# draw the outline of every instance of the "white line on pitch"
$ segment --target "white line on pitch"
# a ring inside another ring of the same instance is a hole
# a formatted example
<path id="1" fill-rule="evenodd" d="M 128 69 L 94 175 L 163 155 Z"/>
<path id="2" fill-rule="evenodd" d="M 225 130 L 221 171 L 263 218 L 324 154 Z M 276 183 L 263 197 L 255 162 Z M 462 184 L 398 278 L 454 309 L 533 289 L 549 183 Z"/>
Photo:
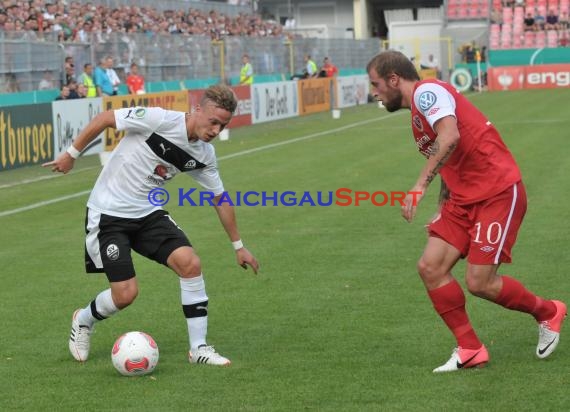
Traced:
<path id="1" fill-rule="evenodd" d="M 82 195 L 89 194 L 92 190 L 87 190 L 73 194 L 60 197 L 36 203 L 26 206 L 6 211 L 0 212 L 0 217 L 2 217 L 14 214 L 25 211 L 34 209 L 55 203 L 71 199 L 82 196 Z"/>
<path id="2" fill-rule="evenodd" d="M 0 185 L 0 189 L 8 188 L 17 186 L 25 184 L 32 183 L 49 179 L 66 176 L 61 173 L 52 173 L 54 174 L 39 176 L 39 177 L 27 179 L 7 184 Z M 102 166 L 91 166 L 83 168 L 76 170 L 74 170 L 73 174 L 81 173 L 82 172 L 101 167 Z"/>

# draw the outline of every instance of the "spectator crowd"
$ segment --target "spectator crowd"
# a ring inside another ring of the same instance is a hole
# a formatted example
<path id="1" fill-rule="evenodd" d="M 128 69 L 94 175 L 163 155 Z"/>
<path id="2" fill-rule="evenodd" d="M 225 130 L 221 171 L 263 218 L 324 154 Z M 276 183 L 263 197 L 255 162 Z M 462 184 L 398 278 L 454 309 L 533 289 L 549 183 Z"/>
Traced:
<path id="1" fill-rule="evenodd" d="M 84 3 L 68 0 L 0 0 L 0 38 L 17 39 L 32 41 L 44 39 L 68 44 L 81 43 L 104 43 L 111 37 L 121 33 L 142 35 L 150 39 L 165 36 L 204 36 L 214 40 L 220 40 L 229 36 L 268 37 L 286 39 L 289 35 L 283 32 L 283 27 L 273 19 L 264 20 L 259 14 L 241 14 L 231 17 L 215 10 L 204 12 L 193 7 L 183 10 L 159 10 L 155 8 L 138 6 L 133 2 L 128 6 L 109 7 L 95 2 Z M 72 56 L 67 56 L 64 65 L 63 79 L 47 70 L 37 85 L 38 90 L 60 89 L 60 99 L 109 95 L 114 95 L 118 93 L 120 83 L 124 83 L 130 93 L 141 94 L 145 92 L 144 79 L 135 60 L 118 54 L 122 80 L 113 69 L 113 57 L 107 55 L 100 61 L 87 64 L 82 67 L 75 67 Z M 19 91 L 16 78 L 12 73 L 7 73 L 0 80 L 0 92 L 11 93 Z"/>
<path id="2" fill-rule="evenodd" d="M 149 36 L 157 34 L 197 36 L 210 36 L 214 41 L 229 36 L 252 36 L 261 37 L 284 36 L 283 27 L 273 19 L 265 20 L 258 14 L 241 14 L 231 17 L 213 10 L 208 13 L 192 8 L 185 10 L 169 10 L 159 11 L 155 8 L 140 7 L 135 5 L 112 8 L 92 2 L 82 4 L 76 1 L 56 0 L 33 0 L 29 1 L 13 0 L 0 0 L 0 31 L 11 33 L 12 37 L 19 35 L 23 38 L 29 39 L 40 38 L 49 32 L 60 41 L 87 42 L 94 36 L 101 38 L 113 32 L 134 33 L 143 33 Z"/>

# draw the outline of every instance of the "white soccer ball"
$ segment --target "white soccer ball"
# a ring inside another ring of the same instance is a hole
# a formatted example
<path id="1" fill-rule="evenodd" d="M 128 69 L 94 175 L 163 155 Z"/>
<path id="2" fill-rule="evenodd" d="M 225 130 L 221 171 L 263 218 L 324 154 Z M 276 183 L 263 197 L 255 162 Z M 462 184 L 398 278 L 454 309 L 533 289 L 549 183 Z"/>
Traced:
<path id="1" fill-rule="evenodd" d="M 159 352 L 158 347 L 154 339 L 149 335 L 143 332 L 133 331 L 124 334 L 117 339 L 113 346 L 111 355 L 113 364 L 119 373 L 126 376 L 138 376 L 151 373 L 155 368 L 159 359 Z"/>

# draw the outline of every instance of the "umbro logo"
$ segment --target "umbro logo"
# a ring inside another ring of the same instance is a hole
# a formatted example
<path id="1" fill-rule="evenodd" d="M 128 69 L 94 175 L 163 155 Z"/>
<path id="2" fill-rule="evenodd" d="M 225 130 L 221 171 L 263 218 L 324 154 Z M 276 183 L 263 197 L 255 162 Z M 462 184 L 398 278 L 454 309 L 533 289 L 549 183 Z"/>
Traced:
<path id="1" fill-rule="evenodd" d="M 481 251 L 486 252 L 486 253 L 491 252 L 495 250 L 495 248 L 487 245 L 488 246 L 484 246 L 480 248 Z"/>

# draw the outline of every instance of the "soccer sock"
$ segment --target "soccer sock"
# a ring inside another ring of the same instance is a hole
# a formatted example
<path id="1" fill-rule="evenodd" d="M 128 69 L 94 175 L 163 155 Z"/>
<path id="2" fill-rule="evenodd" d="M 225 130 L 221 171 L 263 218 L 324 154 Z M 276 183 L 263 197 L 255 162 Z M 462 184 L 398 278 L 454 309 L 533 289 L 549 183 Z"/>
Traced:
<path id="1" fill-rule="evenodd" d="M 85 325 L 89 327 L 92 327 L 94 323 L 105 319 L 117 313 L 119 310 L 115 305 L 112 299 L 111 288 L 100 292 L 94 300 L 78 314 L 78 321 L 80 325 Z"/>
<path id="2" fill-rule="evenodd" d="M 471 325 L 465 309 L 466 302 L 464 292 L 455 278 L 450 283 L 435 289 L 428 291 L 428 294 L 436 311 L 440 316 L 456 338 L 458 346 L 467 349 L 479 349 L 482 345 Z"/>
<path id="3" fill-rule="evenodd" d="M 500 292 L 495 301 L 498 304 L 509 309 L 531 314 L 538 322 L 550 319 L 555 316 L 557 308 L 552 301 L 542 299 L 526 289 L 522 283 L 511 277 L 503 275 L 501 277 L 503 284 Z"/>
<path id="4" fill-rule="evenodd" d="M 207 314 L 208 298 L 205 291 L 205 284 L 202 273 L 200 276 L 191 278 L 180 278 L 181 296 L 182 308 L 187 321 L 190 347 L 193 351 L 200 346 L 206 344 L 207 324 Z"/>

